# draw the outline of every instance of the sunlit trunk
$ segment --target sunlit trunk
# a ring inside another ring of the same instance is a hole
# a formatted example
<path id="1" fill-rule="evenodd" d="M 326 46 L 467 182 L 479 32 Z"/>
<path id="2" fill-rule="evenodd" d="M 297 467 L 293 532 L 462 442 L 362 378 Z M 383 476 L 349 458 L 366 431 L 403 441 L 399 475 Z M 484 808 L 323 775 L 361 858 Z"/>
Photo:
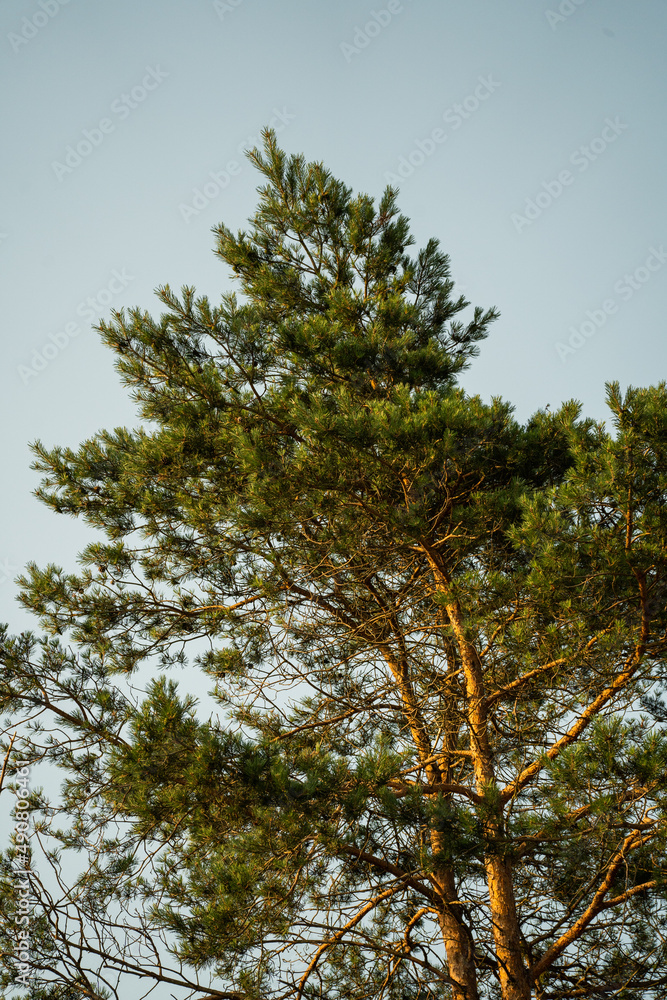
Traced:
<path id="1" fill-rule="evenodd" d="M 462 906 L 457 900 L 454 878 L 450 869 L 439 869 L 436 874 L 445 906 L 439 917 L 441 932 L 446 951 L 449 977 L 453 980 L 452 989 L 452 1000 L 479 1000 L 473 942 L 469 929 L 463 922 Z M 435 851 L 439 849 L 439 836 L 435 831 L 432 835 L 432 845 Z"/>
<path id="2" fill-rule="evenodd" d="M 521 951 L 520 931 L 517 917 L 510 864 L 502 858 L 496 856 L 487 858 L 485 863 L 494 936 L 503 1000 L 531 1000 L 531 988 Z"/>
<path id="3" fill-rule="evenodd" d="M 485 854 L 485 864 L 496 955 L 503 1000 L 531 1000 L 531 988 L 521 949 L 521 938 L 513 888 L 511 862 L 496 851 L 501 847 L 504 832 L 501 814 L 487 816 L 484 824 L 487 843 L 493 846 Z M 467 637 L 459 604 L 451 598 L 451 584 L 437 552 L 428 545 L 423 547 L 434 575 L 436 585 L 446 598 L 445 611 L 457 645 L 463 671 L 465 686 L 467 719 L 477 792 L 486 797 L 495 785 L 493 753 L 488 734 L 488 720 L 482 664 L 476 650 Z"/>

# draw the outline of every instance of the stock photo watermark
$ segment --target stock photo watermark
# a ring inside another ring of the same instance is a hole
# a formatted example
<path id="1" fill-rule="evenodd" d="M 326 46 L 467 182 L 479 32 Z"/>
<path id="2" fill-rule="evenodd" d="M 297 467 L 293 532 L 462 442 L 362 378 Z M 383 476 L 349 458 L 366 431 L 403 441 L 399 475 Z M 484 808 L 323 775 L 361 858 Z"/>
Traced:
<path id="1" fill-rule="evenodd" d="M 576 12 L 587 0 L 563 0 L 558 6 L 557 10 L 548 9 L 545 13 L 546 18 L 553 31 L 558 25 L 564 22 Z"/>
<path id="2" fill-rule="evenodd" d="M 30 982 L 30 951 L 31 935 L 30 928 L 33 906 L 30 879 L 31 870 L 30 833 L 30 766 L 28 761 L 20 760 L 17 765 L 16 779 L 17 781 L 13 838 L 15 846 L 16 866 L 14 873 L 16 881 L 17 899 L 15 917 L 15 938 L 16 942 L 15 961 L 17 974 L 16 979 L 26 988 Z"/>
<path id="3" fill-rule="evenodd" d="M 7 557 L 0 562 L 0 586 L 1 586 L 13 579 L 14 574 L 18 571 L 18 567 L 13 565 Z"/>
<path id="4" fill-rule="evenodd" d="M 569 326 L 569 337 L 566 343 L 561 341 L 555 343 L 555 349 L 563 363 L 596 334 L 619 309 L 619 303 L 626 303 L 645 285 L 650 281 L 651 277 L 667 263 L 667 250 L 661 244 L 660 247 L 650 247 L 648 255 L 642 264 L 613 283 L 613 290 L 618 298 L 610 297 L 604 300 L 598 308 L 586 311 L 586 318 L 578 325 Z"/>
<path id="5" fill-rule="evenodd" d="M 19 31 L 9 33 L 7 37 L 10 44 L 15 53 L 19 52 L 23 46 L 27 45 L 59 12 L 62 6 L 69 4 L 70 0 L 38 0 L 38 9 L 29 17 L 23 17 Z"/>
<path id="6" fill-rule="evenodd" d="M 409 178 L 431 156 L 435 153 L 438 147 L 448 140 L 448 131 L 440 127 L 435 127 L 426 138 L 415 140 L 413 149 L 405 156 L 399 157 L 396 172 L 385 171 L 384 177 L 388 184 L 399 185 L 401 180 Z M 478 85 L 460 103 L 456 103 L 447 108 L 441 117 L 448 126 L 451 133 L 457 131 L 480 107 L 502 85 L 491 75 L 478 77 Z"/>
<path id="7" fill-rule="evenodd" d="M 178 209 L 184 221 L 188 223 L 197 216 L 216 198 L 229 186 L 233 177 L 238 176 L 242 171 L 242 162 L 231 158 L 222 169 L 209 172 L 208 179 L 198 187 L 193 188 L 191 201 L 187 203 L 183 202 L 179 204 Z M 268 127 L 280 134 L 296 117 L 283 106 L 281 109 L 273 108 L 272 116 L 268 123 Z M 261 146 L 261 138 L 256 136 L 249 136 L 237 145 L 236 151 L 240 158 L 245 150 L 257 146 Z"/>
<path id="8" fill-rule="evenodd" d="M 245 0 L 213 0 L 213 7 L 217 14 L 220 20 L 224 20 L 225 14 L 231 13 L 242 4 Z"/>
<path id="9" fill-rule="evenodd" d="M 578 175 L 567 169 L 562 169 L 553 179 L 542 181 L 541 190 L 532 198 L 526 199 L 522 213 L 516 212 L 511 214 L 510 219 L 517 233 L 521 233 L 526 227 L 530 227 L 548 208 L 564 194 L 566 189 L 572 185 L 578 176 L 586 171 L 629 126 L 618 117 L 605 119 L 605 124 L 600 134 L 586 144 L 579 147 L 569 155 L 569 163 L 578 169 Z"/>
<path id="10" fill-rule="evenodd" d="M 369 20 L 362 26 L 355 25 L 354 35 L 351 43 L 345 42 L 340 42 L 340 49 L 348 65 L 356 55 L 360 55 L 370 44 L 372 40 L 380 34 L 392 21 L 395 16 L 402 13 L 405 9 L 401 0 L 388 0 L 386 7 L 379 10 L 372 9 L 369 13 Z"/>
<path id="11" fill-rule="evenodd" d="M 17 366 L 17 371 L 25 385 L 45 369 L 82 331 L 80 324 L 76 321 L 72 320 L 54 333 L 49 334 L 49 341 L 40 350 L 32 349 L 30 363 Z M 135 279 L 124 268 L 113 270 L 107 284 L 92 295 L 81 301 L 76 308 L 76 316 L 85 321 L 96 320 L 108 305 Z"/>
<path id="12" fill-rule="evenodd" d="M 156 90 L 169 75 L 158 66 L 154 67 L 148 66 L 142 80 L 128 92 L 124 92 L 110 104 L 110 110 L 117 120 L 109 117 L 102 117 L 94 128 L 82 130 L 80 139 L 75 143 L 67 146 L 62 161 L 53 160 L 51 166 L 57 179 L 61 182 L 86 160 L 104 141 L 106 137 L 115 131 L 119 121 L 123 121 L 146 100 L 150 93 Z"/>

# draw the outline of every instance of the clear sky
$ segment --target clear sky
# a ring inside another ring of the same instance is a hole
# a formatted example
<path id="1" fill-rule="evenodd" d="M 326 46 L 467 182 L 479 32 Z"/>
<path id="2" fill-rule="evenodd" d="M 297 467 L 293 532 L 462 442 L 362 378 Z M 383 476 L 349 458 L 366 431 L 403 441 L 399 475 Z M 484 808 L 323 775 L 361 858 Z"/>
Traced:
<path id="1" fill-rule="evenodd" d="M 30 441 L 73 446 L 103 427 L 135 424 L 135 416 L 92 324 L 116 307 L 136 305 L 159 313 L 152 291 L 158 284 L 192 284 L 215 299 L 231 287 L 230 277 L 213 253 L 212 227 L 220 222 L 239 228 L 255 207 L 258 178 L 242 155 L 266 124 L 275 126 L 284 149 L 322 161 L 347 185 L 378 197 L 388 182 L 400 185 L 400 209 L 410 217 L 419 246 L 435 235 L 451 258 L 453 277 L 474 305 L 499 307 L 501 316 L 463 382 L 468 391 L 508 398 L 522 421 L 537 409 L 576 397 L 590 416 L 605 419 L 604 381 L 647 386 L 667 377 L 667 206 L 665 196 L 667 73 L 667 0 L 189 0 L 4 0 L 0 3 L 1 183 L 0 230 L 2 463 L 0 557 L 0 617 L 14 633 L 37 625 L 16 603 L 14 577 L 29 560 L 76 568 L 76 553 L 92 538 L 83 526 L 50 513 L 31 496 L 39 480 L 30 469 Z"/>
<path id="2" fill-rule="evenodd" d="M 352 188 L 379 195 L 388 181 L 401 184 L 400 204 L 421 244 L 434 234 L 451 257 L 453 276 L 474 304 L 499 307 L 502 316 L 463 383 L 469 391 L 512 400 L 521 420 L 540 407 L 578 397 L 589 415 L 604 418 L 603 382 L 650 384 L 666 376 L 667 211 L 665 197 L 667 3 L 663 0 L 284 0 L 113 0 L 1 0 L 0 31 L 3 154 L 0 219 L 0 270 L 2 286 L 2 535 L 0 539 L 0 616 L 15 632 L 35 624 L 15 603 L 13 577 L 29 559 L 75 567 L 76 553 L 88 538 L 84 527 L 50 513 L 31 496 L 38 477 L 29 468 L 28 441 L 73 445 L 102 427 L 135 423 L 134 414 L 92 324 L 115 307 L 136 305 L 159 312 L 152 290 L 160 283 L 191 284 L 214 298 L 230 287 L 230 276 L 214 255 L 211 227 L 220 221 L 237 228 L 254 209 L 258 178 L 241 153 L 271 123 L 285 148 L 322 161 Z"/>

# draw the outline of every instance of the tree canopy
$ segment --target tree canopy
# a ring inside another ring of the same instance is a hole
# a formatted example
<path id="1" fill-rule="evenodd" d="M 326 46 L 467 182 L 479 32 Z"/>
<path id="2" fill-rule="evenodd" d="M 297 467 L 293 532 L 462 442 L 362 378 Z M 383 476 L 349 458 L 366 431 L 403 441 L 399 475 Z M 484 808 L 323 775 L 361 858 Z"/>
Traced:
<path id="1" fill-rule="evenodd" d="M 166 310 L 157 320 L 141 309 L 117 312 L 98 327 L 141 416 L 140 427 L 100 432 L 75 449 L 34 444 L 41 499 L 56 512 L 84 519 L 99 535 L 81 554 L 79 572 L 30 564 L 20 582 L 22 603 L 38 617 L 43 633 L 3 637 L 0 703 L 6 718 L 5 793 L 29 764 L 50 763 L 63 773 L 60 792 L 29 792 L 33 828 L 28 849 L 16 836 L 2 855 L 2 988 L 32 1000 L 125 997 L 130 988 L 182 997 L 246 1000 L 518 1000 L 616 996 L 626 1000 L 667 997 L 667 711 L 662 700 L 667 648 L 667 389 L 607 387 L 614 432 L 583 416 L 575 401 L 518 423 L 508 403 L 469 395 L 457 383 L 497 315 L 456 296 L 448 258 L 433 238 L 418 254 L 391 187 L 379 201 L 353 193 L 321 164 L 285 154 L 266 130 L 263 149 L 248 154 L 265 179 L 247 231 L 216 230 L 217 250 L 240 288 L 216 306 L 190 288 L 157 292 Z M 210 678 L 219 713 L 202 719 L 192 693 L 194 676 Z M 22 936 L 16 872 L 23 868 L 34 892 L 28 937 Z"/>

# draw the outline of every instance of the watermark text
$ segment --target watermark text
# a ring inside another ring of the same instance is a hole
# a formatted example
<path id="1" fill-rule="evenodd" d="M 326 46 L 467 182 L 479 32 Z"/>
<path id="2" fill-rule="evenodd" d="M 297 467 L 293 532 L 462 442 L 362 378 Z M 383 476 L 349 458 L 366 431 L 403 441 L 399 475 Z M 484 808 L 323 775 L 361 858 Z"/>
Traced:
<path id="1" fill-rule="evenodd" d="M 107 136 L 115 131 L 118 122 L 127 119 L 133 110 L 143 103 L 151 92 L 155 90 L 170 75 L 158 66 L 154 67 L 146 67 L 146 72 L 141 81 L 128 92 L 123 93 L 110 104 L 110 112 L 116 118 L 102 117 L 93 128 L 82 130 L 80 139 L 66 147 L 62 160 L 52 160 L 51 167 L 57 179 L 61 182 L 86 160 L 105 140 Z"/>
<path id="2" fill-rule="evenodd" d="M 579 174 L 584 173 L 629 126 L 618 117 L 605 119 L 605 124 L 599 135 L 586 144 L 579 147 L 570 154 L 569 163 L 578 169 L 578 174 L 573 173 L 568 169 L 563 169 L 553 178 L 542 181 L 541 188 L 533 197 L 526 200 L 522 212 L 513 212 L 509 218 L 518 234 L 530 226 L 557 200 L 563 195 L 566 189 L 573 184 Z"/>
<path id="3" fill-rule="evenodd" d="M 81 326 L 77 321 L 72 320 L 48 336 L 48 341 L 40 350 L 32 349 L 30 363 L 17 366 L 17 371 L 25 385 L 42 371 L 64 350 L 68 347 L 72 340 L 81 334 Z M 134 276 L 127 273 L 126 268 L 112 270 L 108 283 L 93 295 L 87 297 L 78 304 L 75 311 L 77 317 L 85 321 L 96 320 L 105 307 L 134 280 Z"/>
<path id="4" fill-rule="evenodd" d="M 586 311 L 586 318 L 577 325 L 570 326 L 567 342 L 559 341 L 555 344 L 555 349 L 562 362 L 566 361 L 602 328 L 610 317 L 617 313 L 620 303 L 628 302 L 667 262 L 667 250 L 662 244 L 658 247 L 650 247 L 645 261 L 630 273 L 626 273 L 613 283 L 613 290 L 617 298 L 610 297 L 605 299 L 597 308 Z"/>

